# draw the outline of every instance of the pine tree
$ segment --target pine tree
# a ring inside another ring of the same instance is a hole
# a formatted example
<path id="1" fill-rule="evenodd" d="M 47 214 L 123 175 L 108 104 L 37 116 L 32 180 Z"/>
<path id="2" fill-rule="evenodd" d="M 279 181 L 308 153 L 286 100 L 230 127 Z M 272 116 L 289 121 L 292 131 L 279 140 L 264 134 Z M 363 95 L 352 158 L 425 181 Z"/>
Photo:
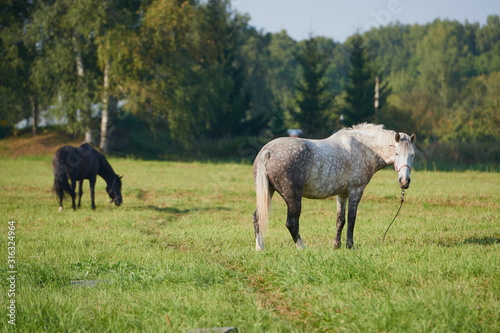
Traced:
<path id="1" fill-rule="evenodd" d="M 333 96 L 327 92 L 329 82 L 325 77 L 328 66 L 328 55 L 321 49 L 317 39 L 310 37 L 296 54 L 295 57 L 300 66 L 302 73 L 301 77 L 295 86 L 297 92 L 296 97 L 296 102 L 300 111 L 298 112 L 293 112 L 294 118 L 300 123 L 301 127 L 309 136 L 318 134 L 325 130 L 325 116 L 324 112 L 331 103 Z"/>
<path id="2" fill-rule="evenodd" d="M 346 106 L 343 111 L 345 118 L 344 123 L 349 126 L 362 122 L 370 122 L 374 121 L 374 116 L 375 110 L 374 105 L 375 79 L 366 56 L 366 50 L 363 44 L 363 38 L 358 34 L 353 37 L 351 43 L 349 80 L 345 90 L 346 94 L 345 100 Z"/>

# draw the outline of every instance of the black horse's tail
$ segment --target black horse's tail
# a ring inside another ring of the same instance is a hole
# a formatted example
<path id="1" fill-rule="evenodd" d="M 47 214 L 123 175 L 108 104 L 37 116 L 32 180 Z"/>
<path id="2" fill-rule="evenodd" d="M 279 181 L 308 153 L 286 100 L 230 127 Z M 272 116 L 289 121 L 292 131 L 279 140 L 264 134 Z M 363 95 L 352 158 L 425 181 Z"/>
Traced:
<path id="1" fill-rule="evenodd" d="M 54 155 L 53 162 L 54 182 L 53 189 L 56 193 L 59 198 L 61 204 L 62 204 L 62 200 L 66 193 L 71 195 L 71 188 L 69 183 L 67 174 L 66 169 L 65 162 L 68 152 L 61 149 Z"/>

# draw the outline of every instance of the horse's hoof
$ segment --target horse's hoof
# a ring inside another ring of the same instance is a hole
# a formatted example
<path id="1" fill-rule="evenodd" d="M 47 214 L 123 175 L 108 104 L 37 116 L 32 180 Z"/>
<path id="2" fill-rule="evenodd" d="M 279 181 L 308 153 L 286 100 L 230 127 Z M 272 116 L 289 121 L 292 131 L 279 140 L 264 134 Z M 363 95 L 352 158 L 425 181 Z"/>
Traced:
<path id="1" fill-rule="evenodd" d="M 264 249 L 263 238 L 262 234 L 257 234 L 256 239 L 256 248 L 255 246 L 256 251 L 263 251 Z"/>
<path id="2" fill-rule="evenodd" d="M 62 205 L 61 207 L 60 205 L 58 212 L 61 213 L 63 209 Z"/>
<path id="3" fill-rule="evenodd" d="M 303 239 L 299 239 L 295 244 L 297 249 L 302 250 L 304 250 L 306 248 L 302 240 Z"/>

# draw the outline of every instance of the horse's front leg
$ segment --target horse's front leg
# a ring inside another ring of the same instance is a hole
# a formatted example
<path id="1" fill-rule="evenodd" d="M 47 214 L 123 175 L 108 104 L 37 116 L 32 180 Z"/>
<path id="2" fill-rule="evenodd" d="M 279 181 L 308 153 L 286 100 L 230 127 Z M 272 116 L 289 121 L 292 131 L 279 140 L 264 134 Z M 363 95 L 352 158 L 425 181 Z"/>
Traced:
<path id="1" fill-rule="evenodd" d="M 95 210 L 95 192 L 96 176 L 92 177 L 91 176 L 89 180 L 90 186 L 91 204 L 91 209 L 94 210 Z"/>
<path id="2" fill-rule="evenodd" d="M 83 194 L 82 186 L 83 182 L 83 180 L 79 180 L 78 183 L 78 203 L 77 208 L 79 209 L 81 206 L 81 198 Z"/>
<path id="3" fill-rule="evenodd" d="M 75 203 L 76 195 L 75 191 L 76 187 L 76 182 L 77 184 L 76 176 L 75 178 L 71 178 L 71 193 L 70 193 L 72 200 L 72 206 L 73 210 L 76 210 L 76 205 Z"/>
<path id="4" fill-rule="evenodd" d="M 338 195 L 337 198 L 337 219 L 336 224 L 337 230 L 336 237 L 333 242 L 334 247 L 336 248 L 340 248 L 341 244 L 341 236 L 345 223 L 345 210 L 348 197 L 345 195 Z"/>
<path id="5" fill-rule="evenodd" d="M 352 248 L 354 244 L 353 239 L 353 234 L 357 212 L 357 208 L 363 194 L 363 189 L 354 190 L 349 192 L 348 213 L 348 226 L 347 231 L 346 248 Z"/>

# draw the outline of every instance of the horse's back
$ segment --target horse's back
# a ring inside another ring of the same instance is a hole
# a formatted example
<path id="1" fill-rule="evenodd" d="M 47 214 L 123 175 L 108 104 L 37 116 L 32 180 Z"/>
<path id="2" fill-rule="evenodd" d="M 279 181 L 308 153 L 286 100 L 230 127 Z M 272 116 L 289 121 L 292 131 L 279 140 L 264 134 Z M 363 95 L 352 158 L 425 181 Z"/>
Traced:
<path id="1" fill-rule="evenodd" d="M 75 147 L 68 145 L 59 148 L 54 155 L 53 160 L 53 169 L 55 170 L 57 164 L 62 162 L 71 178 L 75 178 L 77 180 L 87 179 L 98 172 L 99 168 L 99 160 L 97 151 L 88 143 L 84 143 L 79 146 Z"/>

